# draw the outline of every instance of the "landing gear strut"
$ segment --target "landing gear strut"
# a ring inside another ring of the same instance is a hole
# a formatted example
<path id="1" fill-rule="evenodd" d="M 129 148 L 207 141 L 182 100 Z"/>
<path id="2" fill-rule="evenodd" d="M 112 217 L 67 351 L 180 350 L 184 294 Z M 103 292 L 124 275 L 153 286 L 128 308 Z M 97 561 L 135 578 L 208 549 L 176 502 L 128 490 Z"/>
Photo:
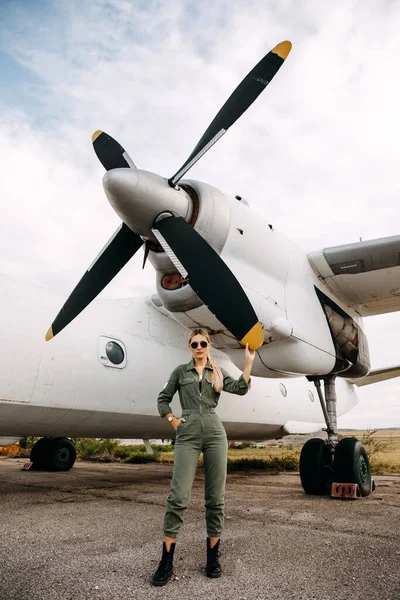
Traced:
<path id="1" fill-rule="evenodd" d="M 366 496 L 371 493 L 372 487 L 371 472 L 367 452 L 361 442 L 354 437 L 338 440 L 336 402 L 335 375 L 324 377 L 324 393 L 322 392 L 320 378 L 309 377 L 309 381 L 314 381 L 327 427 L 326 431 L 329 437 L 326 441 L 316 438 L 310 439 L 304 444 L 300 457 L 300 477 L 303 488 L 306 494 L 323 495 L 330 494 L 332 483 L 352 483 L 357 484 L 362 496 Z"/>
<path id="2" fill-rule="evenodd" d="M 67 438 L 42 438 L 36 442 L 31 451 L 30 459 L 34 468 L 38 469 L 56 471 L 67 471 L 71 469 L 75 462 L 76 456 L 76 450 L 72 441 Z"/>

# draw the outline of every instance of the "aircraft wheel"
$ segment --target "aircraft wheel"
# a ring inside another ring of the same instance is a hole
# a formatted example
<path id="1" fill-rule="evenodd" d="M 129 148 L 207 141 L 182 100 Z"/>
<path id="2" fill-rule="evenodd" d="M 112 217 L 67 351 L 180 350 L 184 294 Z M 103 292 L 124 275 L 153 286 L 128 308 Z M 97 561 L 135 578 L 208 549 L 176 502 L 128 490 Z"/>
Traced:
<path id="1" fill-rule="evenodd" d="M 40 439 L 36 442 L 32 448 L 30 455 L 30 461 L 38 468 L 49 468 L 49 455 L 53 439 L 45 437 Z"/>
<path id="2" fill-rule="evenodd" d="M 53 471 L 69 471 L 75 463 L 76 457 L 76 450 L 74 444 L 68 438 L 57 438 L 52 440 L 49 455 L 50 455 L 49 466 Z"/>
<path id="3" fill-rule="evenodd" d="M 332 457 L 328 446 L 321 438 L 312 438 L 305 443 L 302 449 L 300 457 L 300 477 L 303 488 L 306 494 L 319 495 L 326 495 L 330 493 L 331 489 L 331 468 Z"/>
<path id="4" fill-rule="evenodd" d="M 354 437 L 344 438 L 337 444 L 335 449 L 333 475 L 334 473 L 334 481 L 338 483 L 357 483 L 362 496 L 368 496 L 372 490 L 372 486 L 371 471 L 367 451 L 361 442 Z"/>

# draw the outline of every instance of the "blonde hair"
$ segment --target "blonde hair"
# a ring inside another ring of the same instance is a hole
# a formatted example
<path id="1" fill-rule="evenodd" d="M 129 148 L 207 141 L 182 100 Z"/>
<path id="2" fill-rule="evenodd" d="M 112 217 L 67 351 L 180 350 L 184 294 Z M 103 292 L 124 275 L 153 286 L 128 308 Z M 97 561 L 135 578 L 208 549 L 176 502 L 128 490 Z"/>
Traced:
<path id="1" fill-rule="evenodd" d="M 208 333 L 205 329 L 201 328 L 194 328 L 191 333 L 188 341 L 189 346 L 194 336 L 199 335 L 205 337 L 209 345 L 207 356 L 208 363 L 213 369 L 210 377 L 212 386 L 216 392 L 221 392 L 223 388 L 223 376 L 220 368 L 216 365 L 211 357 L 210 351 L 211 341 L 210 337 Z"/>

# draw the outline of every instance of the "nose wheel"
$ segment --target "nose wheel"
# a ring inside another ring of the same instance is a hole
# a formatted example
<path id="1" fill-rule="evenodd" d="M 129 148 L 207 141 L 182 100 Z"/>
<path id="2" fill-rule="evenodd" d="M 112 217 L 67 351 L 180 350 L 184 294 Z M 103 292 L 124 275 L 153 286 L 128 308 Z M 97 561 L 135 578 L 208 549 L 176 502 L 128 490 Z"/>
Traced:
<path id="1" fill-rule="evenodd" d="M 323 379 L 324 383 L 324 393 L 322 392 L 320 379 L 310 377 L 309 380 L 313 380 L 316 387 L 327 427 L 328 440 L 317 438 L 310 439 L 303 446 L 300 457 L 300 477 L 303 488 L 306 494 L 319 495 L 327 495 L 331 493 L 332 483 L 344 483 L 357 484 L 361 496 L 368 496 L 372 490 L 371 470 L 367 452 L 362 443 L 354 437 L 344 438 L 338 442 L 336 403 L 335 376 L 330 376 Z"/>

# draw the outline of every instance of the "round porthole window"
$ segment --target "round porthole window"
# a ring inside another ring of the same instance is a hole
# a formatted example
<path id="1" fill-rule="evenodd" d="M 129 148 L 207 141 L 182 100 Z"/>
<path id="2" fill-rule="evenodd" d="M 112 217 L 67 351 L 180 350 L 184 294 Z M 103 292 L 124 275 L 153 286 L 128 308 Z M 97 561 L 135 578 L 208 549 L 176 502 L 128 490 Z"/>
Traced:
<path id="1" fill-rule="evenodd" d="M 310 390 L 308 390 L 308 395 L 311 402 L 314 402 L 314 396 L 312 391 Z"/>
<path id="2" fill-rule="evenodd" d="M 106 354 L 111 363 L 115 365 L 119 365 L 123 362 L 125 357 L 123 348 L 116 342 L 112 341 L 107 343 L 105 348 Z"/>
<path id="3" fill-rule="evenodd" d="M 287 390 L 285 386 L 281 382 L 280 387 L 280 391 L 283 397 L 286 397 L 287 395 Z"/>

